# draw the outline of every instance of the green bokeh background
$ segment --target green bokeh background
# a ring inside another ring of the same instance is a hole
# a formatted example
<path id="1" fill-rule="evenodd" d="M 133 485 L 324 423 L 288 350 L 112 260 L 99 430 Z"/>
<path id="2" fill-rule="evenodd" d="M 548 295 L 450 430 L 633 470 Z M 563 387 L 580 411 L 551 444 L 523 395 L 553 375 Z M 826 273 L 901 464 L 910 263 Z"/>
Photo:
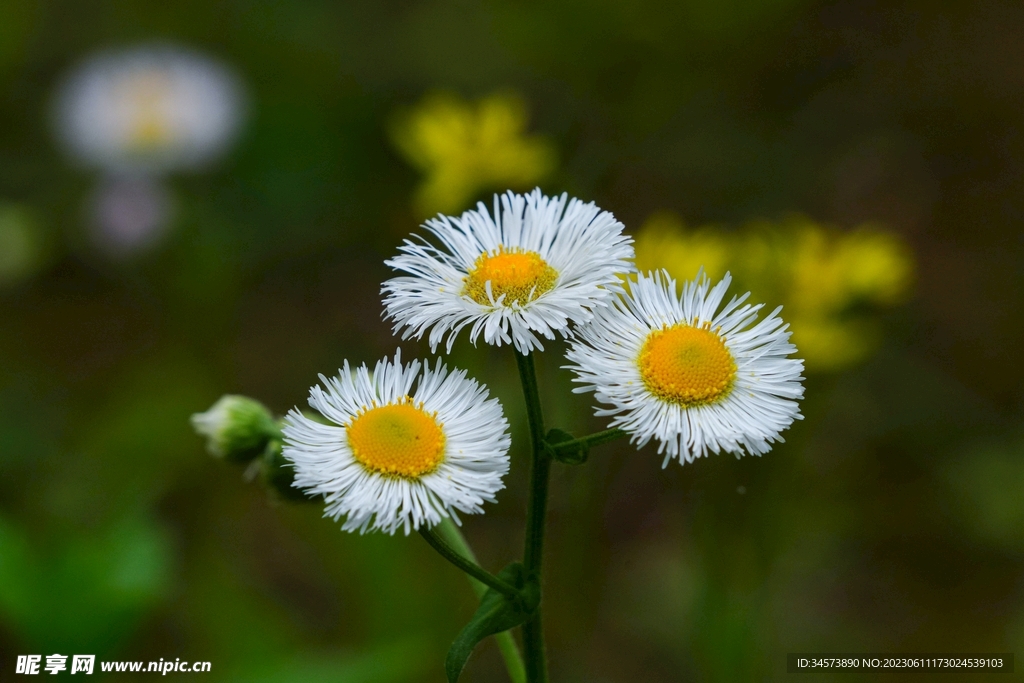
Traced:
<path id="1" fill-rule="evenodd" d="M 0 288 L 0 680 L 12 680 L 17 654 L 96 654 L 99 659 L 212 661 L 208 681 L 383 683 L 443 681 L 443 653 L 475 605 L 464 579 L 417 538 L 344 534 L 315 507 L 277 503 L 236 469 L 207 457 L 187 418 L 229 392 L 256 396 L 279 413 L 304 402 L 309 385 L 347 359 L 370 363 L 397 347 L 379 304 L 386 259 L 418 222 L 410 202 L 419 177 L 393 150 L 386 131 L 395 112 L 440 89 L 473 99 L 500 90 L 518 91 L 531 108 L 531 129 L 554 141 L 561 167 L 542 187 L 596 201 L 635 231 L 652 212 L 671 209 L 691 223 L 737 224 L 796 211 L 842 228 L 876 220 L 904 237 L 917 255 L 916 297 L 885 316 L 885 342 L 872 358 L 842 373 L 809 375 L 803 420 L 764 458 L 716 457 L 663 470 L 653 448 L 601 447 L 586 466 L 554 470 L 545 601 L 552 680 L 569 683 L 785 680 L 785 653 L 796 651 L 1024 651 L 1024 363 L 1020 360 L 1024 298 L 1024 6 L 1016 2 L 742 0 L 327 2 L 0 2 L 0 200 L 29 213 L 47 253 L 34 275 Z M 82 206 L 97 178 L 68 164 L 54 144 L 47 114 L 54 86 L 68 69 L 95 50 L 155 40 L 185 44 L 227 61 L 247 83 L 251 116 L 237 147 L 215 170 L 168 179 L 178 206 L 173 231 L 161 248 L 131 261 L 110 261 L 88 247 Z M 482 563 L 496 570 L 520 553 L 526 474 L 522 402 L 508 350 L 472 347 L 462 337 L 452 360 L 492 386 L 516 427 L 512 469 L 498 503 L 464 527 Z M 572 396 L 556 343 L 539 362 L 551 424 L 599 429 L 585 397 Z M 504 681 L 498 649 L 489 641 L 470 662 L 465 681 Z M 406 353 L 428 355 L 426 346 L 406 342 Z"/>

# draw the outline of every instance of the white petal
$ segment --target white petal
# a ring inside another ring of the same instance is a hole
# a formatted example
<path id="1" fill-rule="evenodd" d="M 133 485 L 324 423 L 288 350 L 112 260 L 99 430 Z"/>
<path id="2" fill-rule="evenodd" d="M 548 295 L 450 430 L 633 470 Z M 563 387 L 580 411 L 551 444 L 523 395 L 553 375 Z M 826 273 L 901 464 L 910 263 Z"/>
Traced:
<path id="1" fill-rule="evenodd" d="M 365 365 L 353 371 L 346 362 L 335 378 L 321 377 L 322 385 L 311 387 L 309 403 L 332 424 L 317 423 L 294 409 L 284 418 L 284 456 L 293 463 L 296 473 L 294 485 L 311 494 L 323 494 L 326 504 L 325 515 L 336 519 L 344 517 L 344 530 L 364 532 L 378 530 L 393 534 L 433 526 L 459 512 L 470 514 L 481 513 L 483 502 L 494 502 L 496 493 L 504 487 L 502 479 L 508 470 L 510 440 L 507 423 L 498 399 L 490 398 L 486 388 L 460 371 L 449 372 L 439 359 L 433 369 L 416 361 L 403 366 L 399 351 L 393 360 L 381 360 L 371 374 Z M 437 469 L 418 478 L 386 477 L 363 466 L 353 455 L 345 428 L 359 413 L 371 407 L 393 404 L 408 396 L 427 413 L 434 413 L 445 435 L 445 454 Z"/>
<path id="2" fill-rule="evenodd" d="M 732 299 L 722 307 L 731 278 L 728 274 L 714 288 L 703 274 L 685 284 L 679 297 L 675 281 L 663 272 L 639 276 L 626 293 L 609 307 L 597 310 L 590 325 L 577 329 L 567 357 L 578 384 L 577 392 L 594 392 L 597 402 L 606 406 L 595 411 L 596 415 L 613 417 L 609 425 L 630 432 L 632 442 L 641 447 L 653 439 L 659 442 L 658 454 L 665 453 L 664 466 L 671 458 L 686 463 L 711 452 L 760 455 L 768 451 L 772 442 L 782 441 L 780 433 L 801 417 L 797 401 L 803 397 L 803 361 L 788 357 L 795 352 L 787 326 L 778 317 L 779 308 L 755 324 L 761 305 L 744 304 L 748 295 Z M 687 407 L 659 399 L 646 388 L 636 361 L 650 332 L 677 324 L 709 323 L 725 344 L 738 368 L 732 390 L 716 403 Z"/>
<path id="3" fill-rule="evenodd" d="M 556 334 L 567 335 L 571 324 L 587 324 L 596 309 L 605 308 L 620 289 L 619 276 L 632 271 L 632 239 L 622 233 L 623 225 L 598 207 L 563 195 L 549 199 L 537 189 L 525 196 L 509 192 L 495 198 L 493 217 L 482 203 L 458 217 L 439 216 L 426 222 L 425 227 L 440 242 L 438 247 L 421 238 L 405 241 L 398 256 L 385 263 L 405 275 L 386 281 L 382 287 L 387 315 L 405 338 L 426 336 L 433 351 L 445 339 L 449 352 L 459 331 L 468 326 L 472 343 L 482 336 L 485 343 L 495 345 L 512 344 L 522 353 L 543 349 L 540 339 L 555 339 Z M 559 274 L 552 288 L 525 304 L 505 304 L 503 299 L 482 304 L 462 294 L 465 280 L 480 255 L 496 251 L 500 247 L 534 251 Z"/>

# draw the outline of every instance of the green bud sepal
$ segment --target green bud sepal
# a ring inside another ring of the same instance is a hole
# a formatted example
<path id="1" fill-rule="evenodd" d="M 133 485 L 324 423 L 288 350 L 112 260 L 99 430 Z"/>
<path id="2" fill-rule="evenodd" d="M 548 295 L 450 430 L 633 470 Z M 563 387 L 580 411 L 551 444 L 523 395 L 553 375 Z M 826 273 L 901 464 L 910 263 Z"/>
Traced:
<path id="1" fill-rule="evenodd" d="M 258 401 L 244 396 L 234 395 L 224 395 L 207 412 L 192 414 L 191 423 L 196 432 L 207 439 L 207 449 L 211 455 L 232 462 L 248 462 L 263 454 L 269 441 L 281 435 L 280 428 L 269 410 Z"/>
<path id="2" fill-rule="evenodd" d="M 265 486 L 281 499 L 290 502 L 315 502 L 323 499 L 319 495 L 311 497 L 300 489 L 293 486 L 295 472 L 289 461 L 283 457 L 283 445 L 280 438 L 273 438 L 268 443 L 259 463 L 260 476 Z"/>

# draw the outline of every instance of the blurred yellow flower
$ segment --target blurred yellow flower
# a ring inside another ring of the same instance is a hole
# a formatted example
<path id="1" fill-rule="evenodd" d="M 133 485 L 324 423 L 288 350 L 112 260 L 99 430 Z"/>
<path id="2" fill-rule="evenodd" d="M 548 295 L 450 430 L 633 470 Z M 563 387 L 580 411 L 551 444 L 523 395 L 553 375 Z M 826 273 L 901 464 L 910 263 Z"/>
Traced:
<path id="1" fill-rule="evenodd" d="M 393 143 L 406 160 L 424 173 L 424 179 L 417 190 L 414 202 L 416 210 L 424 217 L 440 213 L 458 213 L 478 194 L 483 190 L 525 189 L 540 181 L 555 168 L 555 152 L 552 144 L 545 137 L 526 135 L 527 112 L 525 104 L 517 95 L 495 94 L 474 102 L 468 102 L 453 95 L 439 93 L 430 95 L 412 109 L 398 116 L 390 129 Z"/>
<path id="2" fill-rule="evenodd" d="M 793 339 L 809 368 L 826 371 L 841 369 L 866 357 L 880 343 L 881 331 L 873 312 L 902 303 L 911 291 L 914 274 L 914 258 L 909 246 L 897 235 L 867 223 L 845 233 L 816 223 L 804 217 L 793 216 L 779 222 L 754 222 L 735 232 L 711 225 L 690 230 L 675 214 L 660 213 L 653 215 L 641 229 L 636 241 L 636 264 L 641 271 L 666 268 L 675 278 L 692 279 L 702 266 L 713 279 L 731 271 L 740 288 L 749 289 L 757 299 L 784 304 L 793 332 Z"/>

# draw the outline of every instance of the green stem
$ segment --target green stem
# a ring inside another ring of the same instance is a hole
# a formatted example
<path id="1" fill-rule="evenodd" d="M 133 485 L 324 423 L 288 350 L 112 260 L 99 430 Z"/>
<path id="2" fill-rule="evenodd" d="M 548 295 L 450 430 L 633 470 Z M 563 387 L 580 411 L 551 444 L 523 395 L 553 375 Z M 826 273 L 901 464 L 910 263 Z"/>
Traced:
<path id="1" fill-rule="evenodd" d="M 504 661 L 511 683 L 526 683 L 526 677 L 525 668 L 522 657 L 511 631 L 503 631 L 494 636 Z M 475 555 L 458 528 L 450 518 L 446 518 L 442 523 L 435 528 L 439 536 L 443 538 L 452 549 L 470 561 L 477 563 Z M 478 598 L 482 598 L 488 587 L 468 574 L 468 580 Z"/>
<path id="2" fill-rule="evenodd" d="M 533 458 L 532 465 L 524 551 L 524 566 L 528 576 L 535 576 L 539 582 L 541 573 L 550 466 L 551 460 L 544 448 L 544 428 L 533 356 L 517 352 L 516 357 L 524 393 L 531 436 Z M 522 628 L 527 680 L 531 683 L 547 683 L 548 679 L 540 606 Z"/>
<path id="3" fill-rule="evenodd" d="M 627 436 L 626 432 L 620 429 L 615 428 L 602 431 L 568 441 L 550 445 L 554 450 L 564 452 L 573 451 L 582 446 L 588 448 L 610 442 L 618 439 Z"/>
<path id="4" fill-rule="evenodd" d="M 424 526 L 419 529 L 419 533 L 437 552 L 454 565 L 475 579 L 509 598 L 511 600 L 521 600 L 521 592 L 514 586 L 488 572 L 474 562 L 469 560 L 454 549 L 434 530 Z"/>

